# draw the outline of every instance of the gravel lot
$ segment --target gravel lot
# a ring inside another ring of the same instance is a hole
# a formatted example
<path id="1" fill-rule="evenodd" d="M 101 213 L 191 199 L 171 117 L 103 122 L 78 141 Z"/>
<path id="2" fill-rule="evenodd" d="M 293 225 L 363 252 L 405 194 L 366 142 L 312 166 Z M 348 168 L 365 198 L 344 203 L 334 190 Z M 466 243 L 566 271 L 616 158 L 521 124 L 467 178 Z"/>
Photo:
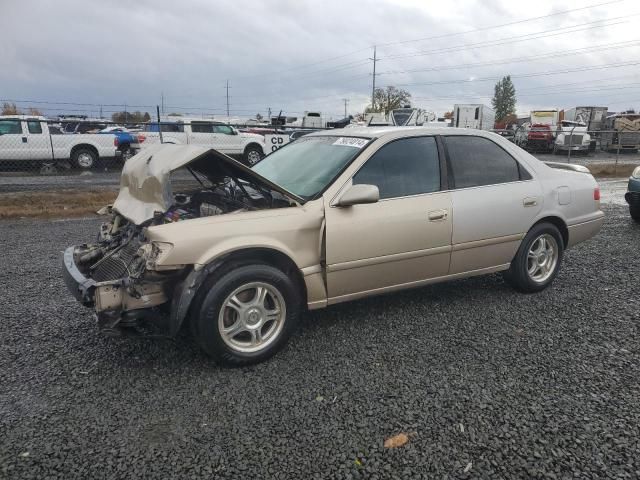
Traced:
<path id="1" fill-rule="evenodd" d="M 638 294 L 640 227 L 631 221 L 625 208 L 613 203 L 605 207 L 608 221 L 598 237 L 568 252 L 561 273 L 551 288 L 537 295 L 516 294 L 496 275 L 449 283 L 343 305 L 306 315 L 299 333 L 275 359 L 252 368 L 223 369 L 211 363 L 184 337 L 177 341 L 103 338 L 95 329 L 89 312 L 68 295 L 58 273 L 63 247 L 94 237 L 96 220 L 0 223 L 2 251 L 0 271 L 4 293 L 0 355 L 0 478 L 280 478 L 638 478 L 640 474 L 640 300 Z M 410 443 L 396 450 L 384 450 L 383 439 L 400 432 L 410 433 Z"/>

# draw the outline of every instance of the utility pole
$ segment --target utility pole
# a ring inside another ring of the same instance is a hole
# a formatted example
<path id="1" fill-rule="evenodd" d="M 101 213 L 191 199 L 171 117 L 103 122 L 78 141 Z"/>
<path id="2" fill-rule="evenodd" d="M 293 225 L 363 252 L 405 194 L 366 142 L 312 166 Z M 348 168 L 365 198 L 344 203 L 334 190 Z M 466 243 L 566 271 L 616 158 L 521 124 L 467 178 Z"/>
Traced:
<path id="1" fill-rule="evenodd" d="M 227 80 L 226 83 L 226 109 L 227 117 L 229 117 L 230 113 L 229 104 L 229 80 Z M 226 119 L 228 120 L 228 118 Z"/>
<path id="2" fill-rule="evenodd" d="M 271 122 L 271 116 L 272 112 L 271 107 L 268 107 L 268 120 L 270 124 Z"/>
<path id="3" fill-rule="evenodd" d="M 346 119 L 347 115 L 347 107 L 349 100 L 347 98 L 343 98 L 344 106 L 344 116 Z"/>
<path id="4" fill-rule="evenodd" d="M 376 46 L 374 46 L 374 53 L 373 58 L 369 58 L 373 61 L 373 86 L 372 88 L 371 107 L 373 111 L 375 108 L 374 100 L 375 96 L 375 92 L 376 72 L 377 54 L 376 50 Z"/>

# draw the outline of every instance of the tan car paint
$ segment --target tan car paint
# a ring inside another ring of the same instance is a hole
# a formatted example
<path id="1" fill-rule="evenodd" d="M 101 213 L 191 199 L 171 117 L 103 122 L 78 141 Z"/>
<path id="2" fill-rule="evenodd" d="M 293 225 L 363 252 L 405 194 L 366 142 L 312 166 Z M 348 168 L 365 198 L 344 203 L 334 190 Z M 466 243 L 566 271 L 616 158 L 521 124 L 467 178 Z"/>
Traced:
<path id="1" fill-rule="evenodd" d="M 288 255 L 300 269 L 305 279 L 309 308 L 320 308 L 330 304 L 381 292 L 506 269 L 527 230 L 539 219 L 549 216 L 560 217 L 570 228 L 569 246 L 596 234 L 602 223 L 603 215 L 592 196 L 596 184 L 592 177 L 583 173 L 554 170 L 495 134 L 473 130 L 412 128 L 393 128 L 347 129 L 330 132 L 335 136 L 368 136 L 377 138 L 328 188 L 320 199 L 290 208 L 237 213 L 203 218 L 148 228 L 147 235 L 150 240 L 170 243 L 175 246 L 162 260 L 162 265 L 193 265 L 197 268 L 229 252 L 252 248 L 270 248 Z M 340 207 L 336 205 L 341 193 L 348 189 L 353 175 L 379 147 L 394 139 L 412 136 L 449 134 L 483 136 L 497 143 L 519 160 L 532 173 L 533 181 L 478 188 L 477 193 L 470 189 L 385 200 L 374 204 Z M 568 205 L 559 205 L 557 188 L 566 185 L 576 194 Z M 440 222 L 429 221 L 429 214 L 435 210 L 448 213 Z M 531 197 L 540 202 L 526 207 L 525 201 Z M 322 131 L 313 136 L 328 135 Z M 324 239 L 326 252 L 321 251 Z"/>

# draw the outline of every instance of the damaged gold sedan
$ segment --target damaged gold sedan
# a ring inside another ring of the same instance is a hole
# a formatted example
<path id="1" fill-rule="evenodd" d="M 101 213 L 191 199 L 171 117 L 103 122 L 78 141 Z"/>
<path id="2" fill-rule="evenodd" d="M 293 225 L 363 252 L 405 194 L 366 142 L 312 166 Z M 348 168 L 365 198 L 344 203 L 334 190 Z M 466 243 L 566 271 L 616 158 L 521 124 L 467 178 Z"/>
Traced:
<path id="1" fill-rule="evenodd" d="M 569 165 L 546 165 L 497 135 L 479 131 L 396 127 L 334 130 L 307 135 L 266 157 L 251 169 L 216 151 L 196 146 L 160 145 L 149 148 L 128 160 L 123 170 L 120 191 L 95 242 L 71 247 L 64 252 L 64 277 L 71 292 L 82 304 L 94 308 L 100 328 L 111 333 L 139 330 L 146 322 L 163 326 L 172 336 L 188 325 L 201 349 L 221 362 L 238 365 L 263 361 L 284 345 L 296 326 L 301 312 L 357 298 L 452 279 L 503 271 L 507 281 L 520 291 L 537 292 L 551 284 L 560 267 L 564 250 L 596 234 L 602 223 L 597 183 L 585 168 Z"/>

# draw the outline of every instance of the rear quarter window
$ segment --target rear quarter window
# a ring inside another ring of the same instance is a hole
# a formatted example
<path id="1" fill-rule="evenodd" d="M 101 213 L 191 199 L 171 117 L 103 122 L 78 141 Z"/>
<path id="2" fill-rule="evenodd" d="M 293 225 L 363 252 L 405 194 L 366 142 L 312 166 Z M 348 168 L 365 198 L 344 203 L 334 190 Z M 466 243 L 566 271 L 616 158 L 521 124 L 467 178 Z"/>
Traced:
<path id="1" fill-rule="evenodd" d="M 444 136 L 449 161 L 450 175 L 454 188 L 464 188 L 513 182 L 521 180 L 532 179 L 525 169 L 521 167 L 515 159 L 501 147 L 487 138 L 474 136 Z"/>

